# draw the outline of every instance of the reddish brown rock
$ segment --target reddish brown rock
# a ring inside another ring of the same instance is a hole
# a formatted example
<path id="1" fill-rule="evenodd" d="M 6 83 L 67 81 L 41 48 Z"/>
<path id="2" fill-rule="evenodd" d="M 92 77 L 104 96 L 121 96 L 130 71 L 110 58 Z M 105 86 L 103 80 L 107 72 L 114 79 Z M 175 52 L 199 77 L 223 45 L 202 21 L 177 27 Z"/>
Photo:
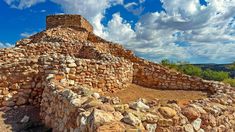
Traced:
<path id="1" fill-rule="evenodd" d="M 125 130 L 125 126 L 120 122 L 113 122 L 111 123 L 107 123 L 99 127 L 98 126 L 97 132 L 124 132 Z"/>
<path id="2" fill-rule="evenodd" d="M 200 118 L 200 113 L 197 111 L 192 107 L 187 107 L 182 110 L 183 115 L 185 115 L 188 119 L 192 121 L 198 118 L 199 116 Z"/>
<path id="3" fill-rule="evenodd" d="M 167 118 L 171 118 L 175 116 L 177 113 L 174 109 L 167 107 L 161 107 L 160 106 L 159 111 L 163 116 Z"/>
<path id="4" fill-rule="evenodd" d="M 202 127 L 210 126 L 215 127 L 216 125 L 216 119 L 213 115 L 209 114 L 204 114 L 201 116 L 202 122 Z"/>
<path id="5" fill-rule="evenodd" d="M 109 104 L 104 104 L 102 105 L 101 105 L 97 108 L 108 112 L 114 112 L 115 110 L 113 106 Z"/>

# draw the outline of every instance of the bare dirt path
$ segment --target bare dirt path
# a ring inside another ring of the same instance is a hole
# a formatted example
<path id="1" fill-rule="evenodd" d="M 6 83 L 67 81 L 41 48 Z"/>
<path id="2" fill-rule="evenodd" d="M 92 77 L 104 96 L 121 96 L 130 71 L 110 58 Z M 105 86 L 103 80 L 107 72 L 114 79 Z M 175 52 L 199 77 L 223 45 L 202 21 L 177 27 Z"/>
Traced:
<path id="1" fill-rule="evenodd" d="M 169 100 L 174 100 L 178 102 L 178 104 L 182 106 L 187 104 L 190 100 L 194 100 L 208 97 L 206 92 L 198 91 L 194 91 L 176 90 L 160 90 L 152 89 L 148 88 L 133 84 L 130 84 L 128 87 L 122 90 L 115 93 L 108 93 L 105 95 L 112 96 L 116 96 L 120 98 L 123 104 L 124 103 L 128 103 L 131 101 L 135 101 L 140 98 L 143 98 L 148 100 L 159 99 L 161 103 L 164 103 L 168 101 Z"/>
<path id="2" fill-rule="evenodd" d="M 26 107 L 21 107 L 7 111 L 8 112 L 0 111 L 0 132 L 50 132 L 51 130 L 45 127 L 44 126 L 41 122 L 39 116 L 39 109 L 38 107 L 30 106 L 24 106 Z M 24 116 L 28 116 L 29 117 L 29 121 L 26 123 L 22 123 L 20 122 Z"/>

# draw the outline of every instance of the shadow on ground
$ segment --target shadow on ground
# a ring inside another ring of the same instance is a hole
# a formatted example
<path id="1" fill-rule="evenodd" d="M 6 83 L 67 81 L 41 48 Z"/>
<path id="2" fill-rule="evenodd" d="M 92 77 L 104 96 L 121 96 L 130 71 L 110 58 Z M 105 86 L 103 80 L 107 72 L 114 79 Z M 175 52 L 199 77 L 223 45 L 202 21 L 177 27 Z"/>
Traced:
<path id="1" fill-rule="evenodd" d="M 12 109 L 5 112 L 6 111 L 0 111 L 0 130 L 3 132 L 49 132 L 53 131 L 51 129 L 46 127 L 41 123 L 39 113 L 40 110 L 39 107 L 31 106 L 22 106 L 15 109 Z M 29 117 L 29 121 L 25 123 L 21 123 L 21 120 L 25 117 L 23 116 L 27 116 Z"/>

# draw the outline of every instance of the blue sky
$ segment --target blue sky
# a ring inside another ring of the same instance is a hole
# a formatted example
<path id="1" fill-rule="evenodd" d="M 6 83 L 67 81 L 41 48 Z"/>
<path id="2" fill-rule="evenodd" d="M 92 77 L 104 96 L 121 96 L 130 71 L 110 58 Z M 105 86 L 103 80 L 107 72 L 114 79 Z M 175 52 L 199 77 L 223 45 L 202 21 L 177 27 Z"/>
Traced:
<path id="1" fill-rule="evenodd" d="M 127 48 L 132 50 L 139 56 L 157 62 L 165 58 L 176 61 L 187 61 L 193 63 L 229 63 L 235 61 L 235 0 L 176 0 L 2 0 L 0 3 L 0 48 L 12 46 L 18 40 L 41 31 L 45 29 L 45 19 L 47 15 L 61 13 L 80 14 L 87 18 L 94 27 L 96 34 L 106 39 L 120 43 Z"/>

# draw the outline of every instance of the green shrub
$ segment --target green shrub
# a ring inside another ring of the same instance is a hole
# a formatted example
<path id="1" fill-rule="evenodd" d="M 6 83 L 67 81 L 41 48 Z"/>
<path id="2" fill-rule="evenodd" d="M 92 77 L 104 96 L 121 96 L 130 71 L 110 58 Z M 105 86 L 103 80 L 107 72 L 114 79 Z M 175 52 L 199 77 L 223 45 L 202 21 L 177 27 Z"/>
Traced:
<path id="1" fill-rule="evenodd" d="M 162 61 L 161 59 L 161 64 L 165 66 L 167 66 L 171 64 L 171 62 L 167 59 L 163 59 Z"/>
<path id="2" fill-rule="evenodd" d="M 228 79 L 223 80 L 223 82 L 229 84 L 233 87 L 235 87 L 235 79 L 230 78 Z"/>
<path id="3" fill-rule="evenodd" d="M 179 71 L 188 75 L 200 77 L 202 76 L 202 69 L 200 67 L 194 66 L 190 64 L 184 64 L 186 65 L 182 65 L 178 66 L 178 71 Z"/>
<path id="4" fill-rule="evenodd" d="M 188 75 L 200 77 L 207 80 L 211 80 L 220 81 L 227 80 L 229 77 L 229 73 L 227 72 L 219 71 L 215 71 L 208 69 L 204 70 L 203 71 L 200 67 L 189 64 L 186 62 L 181 62 L 175 63 L 171 61 L 167 60 L 169 59 L 165 59 L 161 61 L 161 63 L 163 66 L 167 66 L 169 68 L 174 69 L 178 71 Z M 228 81 L 230 81 L 229 79 Z"/>
<path id="5" fill-rule="evenodd" d="M 188 75 L 201 77 L 202 73 L 202 69 L 200 67 L 194 66 L 190 64 L 189 64 L 186 62 L 181 62 L 175 63 L 171 61 L 167 60 L 169 59 L 165 59 L 161 61 L 161 63 L 163 66 L 167 66 L 168 68 L 177 70 L 178 71 Z"/>
<path id="6" fill-rule="evenodd" d="M 227 67 L 227 68 L 233 70 L 235 70 L 235 62 L 234 62 Z"/>
<path id="7" fill-rule="evenodd" d="M 202 77 L 203 79 L 212 80 L 218 81 L 222 81 L 229 78 L 229 73 L 227 72 L 219 71 L 215 71 L 208 69 L 204 71 L 203 70 Z"/>
<path id="8" fill-rule="evenodd" d="M 166 66 L 171 69 L 176 69 L 177 71 L 177 66 L 178 68 L 177 64 L 167 59 L 163 59 L 161 62 L 162 65 L 165 66 Z"/>

